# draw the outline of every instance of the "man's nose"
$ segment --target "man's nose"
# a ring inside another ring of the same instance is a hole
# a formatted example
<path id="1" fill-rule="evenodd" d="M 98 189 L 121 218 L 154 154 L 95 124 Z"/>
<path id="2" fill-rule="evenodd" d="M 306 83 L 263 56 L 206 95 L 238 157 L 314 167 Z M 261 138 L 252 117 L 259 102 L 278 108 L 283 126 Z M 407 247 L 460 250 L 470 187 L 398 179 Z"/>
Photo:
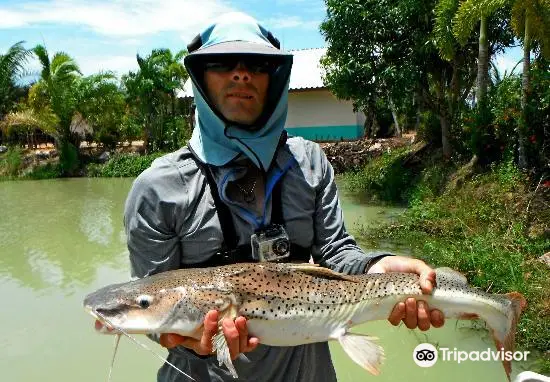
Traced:
<path id="1" fill-rule="evenodd" d="M 250 72 L 246 66 L 241 62 L 239 62 L 232 72 L 232 79 L 235 81 L 242 81 L 246 82 L 250 80 Z"/>

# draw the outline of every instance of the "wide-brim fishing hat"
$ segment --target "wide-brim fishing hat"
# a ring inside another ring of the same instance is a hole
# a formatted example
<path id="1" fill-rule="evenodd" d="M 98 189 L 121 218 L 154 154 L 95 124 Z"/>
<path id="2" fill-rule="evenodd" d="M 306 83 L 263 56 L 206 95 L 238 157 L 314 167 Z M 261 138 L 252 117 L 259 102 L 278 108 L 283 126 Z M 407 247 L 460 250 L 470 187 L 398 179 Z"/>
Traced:
<path id="1" fill-rule="evenodd" d="M 251 17 L 243 13 L 232 12 L 224 15 L 219 18 L 211 25 L 199 34 L 189 43 L 187 47 L 189 54 L 185 59 L 186 65 L 196 59 L 204 58 L 204 55 L 221 55 L 249 54 L 273 56 L 292 57 L 292 55 L 285 52 L 281 49 L 280 42 L 273 34 Z"/>

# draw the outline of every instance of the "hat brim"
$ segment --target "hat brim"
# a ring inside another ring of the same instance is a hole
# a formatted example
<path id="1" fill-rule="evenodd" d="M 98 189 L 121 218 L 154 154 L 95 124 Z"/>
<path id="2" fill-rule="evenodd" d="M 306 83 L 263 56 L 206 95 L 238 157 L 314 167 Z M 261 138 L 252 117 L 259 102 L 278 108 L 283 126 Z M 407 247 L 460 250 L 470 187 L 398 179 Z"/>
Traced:
<path id="1" fill-rule="evenodd" d="M 189 56 L 200 55 L 207 55 L 214 54 L 218 55 L 223 54 L 255 54 L 262 55 L 283 56 L 287 56 L 288 54 L 274 47 L 258 43 L 242 41 L 230 41 L 226 42 L 220 43 L 203 48 L 201 48 L 191 53 Z"/>

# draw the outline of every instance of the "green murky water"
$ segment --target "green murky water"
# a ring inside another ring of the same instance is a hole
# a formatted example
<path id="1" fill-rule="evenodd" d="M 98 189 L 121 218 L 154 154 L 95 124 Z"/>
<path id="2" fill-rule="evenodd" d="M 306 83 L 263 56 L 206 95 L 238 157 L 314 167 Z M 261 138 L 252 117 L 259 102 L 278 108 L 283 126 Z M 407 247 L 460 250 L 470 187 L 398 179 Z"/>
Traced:
<path id="1" fill-rule="evenodd" d="M 114 338 L 93 333 L 93 319 L 83 311 L 81 303 L 85 294 L 107 284 L 129 280 L 128 261 L 122 224 L 123 205 L 132 179 L 65 179 L 59 180 L 0 183 L 0 295 L 2 302 L 0 318 L 0 368 L 3 381 L 106 381 Z M 396 328 L 385 322 L 370 323 L 356 329 L 378 337 L 386 352 L 386 360 L 378 377 L 373 377 L 353 363 L 343 352 L 338 344 L 331 344 L 340 381 L 461 381 L 470 380 L 505 381 L 505 376 L 499 362 L 438 362 L 433 368 L 420 368 L 413 362 L 412 353 L 417 343 L 428 342 L 467 351 L 486 349 L 493 346 L 485 332 L 472 330 L 470 325 L 457 325 L 456 321 L 449 321 L 443 329 L 432 330 L 426 334 L 401 327 Z M 128 340 L 122 339 L 113 374 L 113 381 L 153 381 L 161 361 Z M 399 210 L 367 206 L 351 196 L 341 195 L 348 230 L 354 232 L 362 222 L 392 218 Z M 163 355 L 163 349 L 143 337 L 144 342 Z"/>

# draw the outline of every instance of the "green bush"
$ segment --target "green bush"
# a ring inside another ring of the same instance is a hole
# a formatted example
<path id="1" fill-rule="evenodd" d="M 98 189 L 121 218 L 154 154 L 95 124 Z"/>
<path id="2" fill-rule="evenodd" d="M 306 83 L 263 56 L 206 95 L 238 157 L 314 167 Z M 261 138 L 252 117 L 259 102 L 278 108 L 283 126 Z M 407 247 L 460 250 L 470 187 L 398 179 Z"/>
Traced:
<path id="1" fill-rule="evenodd" d="M 404 203 L 409 203 L 417 199 L 421 200 L 427 195 L 432 195 L 440 190 L 447 180 L 447 176 L 454 167 L 443 161 L 436 155 L 435 159 L 428 158 L 420 160 L 433 161 L 435 164 L 422 170 L 418 165 L 408 163 L 411 156 L 422 155 L 414 152 L 415 147 L 403 147 L 386 152 L 379 157 L 372 160 L 366 164 L 364 168 L 358 171 L 345 173 L 343 177 L 345 186 L 350 192 L 360 192 L 369 196 L 371 200 L 378 201 Z"/>
<path id="2" fill-rule="evenodd" d="M 155 159 L 165 154 L 165 153 L 159 152 L 143 156 L 130 154 L 115 154 L 106 164 L 89 164 L 86 168 L 87 176 L 94 177 L 135 177 L 148 168 Z"/>
<path id="3" fill-rule="evenodd" d="M 399 148 L 383 154 L 377 159 L 371 161 L 361 170 L 356 172 L 344 174 L 344 180 L 347 188 L 353 192 L 361 191 L 369 195 L 374 199 L 385 201 L 395 201 L 400 202 L 406 200 L 407 193 L 410 189 L 410 184 L 414 176 L 411 170 L 402 166 L 402 160 L 409 152 L 409 148 Z"/>
<path id="4" fill-rule="evenodd" d="M 23 162 L 22 157 L 22 149 L 18 146 L 10 146 L 6 152 L 0 158 L 0 175 L 10 177 L 14 177 L 18 176 L 22 167 Z"/>
<path id="5" fill-rule="evenodd" d="M 58 164 L 52 164 L 48 163 L 48 164 L 36 167 L 29 173 L 25 175 L 25 178 L 30 179 L 36 180 L 47 179 L 51 179 L 58 178 L 62 176 L 62 167 Z"/>

